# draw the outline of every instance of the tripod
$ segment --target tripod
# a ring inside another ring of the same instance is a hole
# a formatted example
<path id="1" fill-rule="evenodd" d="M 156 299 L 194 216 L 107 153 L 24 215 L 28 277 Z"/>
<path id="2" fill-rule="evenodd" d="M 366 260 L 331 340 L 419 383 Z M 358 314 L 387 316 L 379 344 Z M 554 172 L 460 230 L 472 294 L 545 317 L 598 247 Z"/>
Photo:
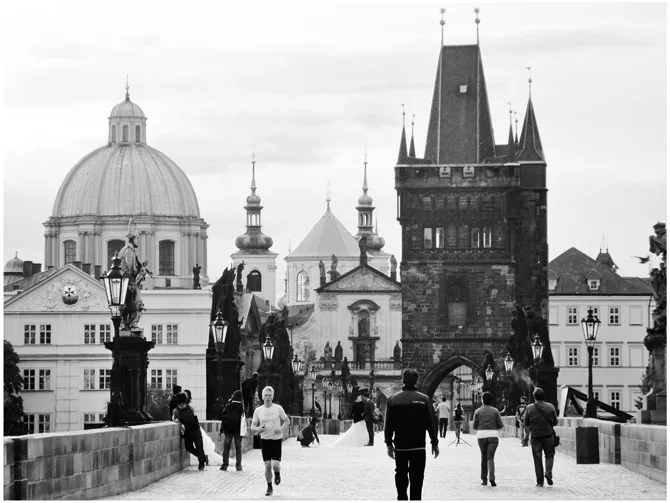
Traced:
<path id="1" fill-rule="evenodd" d="M 472 447 L 472 445 L 470 444 L 461 437 L 461 435 L 456 435 L 456 437 L 452 442 L 447 445 L 450 446 L 455 443 L 457 447 L 460 443 L 464 443 L 469 446 Z"/>

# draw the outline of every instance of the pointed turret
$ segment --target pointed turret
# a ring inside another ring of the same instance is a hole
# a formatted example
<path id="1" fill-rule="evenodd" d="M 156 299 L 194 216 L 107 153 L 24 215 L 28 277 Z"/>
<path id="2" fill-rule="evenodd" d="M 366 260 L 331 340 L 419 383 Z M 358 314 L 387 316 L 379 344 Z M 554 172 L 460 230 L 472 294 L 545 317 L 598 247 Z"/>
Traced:
<path id="1" fill-rule="evenodd" d="M 409 151 L 409 157 L 412 158 L 416 158 L 415 148 L 414 137 L 414 116 L 413 114 L 411 125 L 412 126 L 411 131 L 411 137 Z"/>
<path id="2" fill-rule="evenodd" d="M 595 260 L 598 263 L 606 267 L 614 272 L 618 269 L 618 267 L 613 260 L 610 254 L 608 249 L 603 253 L 601 248 L 598 255 Z"/>
<path id="3" fill-rule="evenodd" d="M 507 153 L 508 162 L 512 162 L 515 160 L 516 146 L 512 126 L 510 123 L 508 138 Z"/>
<path id="4" fill-rule="evenodd" d="M 545 160 L 533 106 L 531 94 L 532 79 L 530 75 L 530 67 L 527 67 L 529 74 L 529 94 L 528 103 L 521 133 L 519 148 L 521 151 L 517 161 L 536 161 L 545 162 Z"/>

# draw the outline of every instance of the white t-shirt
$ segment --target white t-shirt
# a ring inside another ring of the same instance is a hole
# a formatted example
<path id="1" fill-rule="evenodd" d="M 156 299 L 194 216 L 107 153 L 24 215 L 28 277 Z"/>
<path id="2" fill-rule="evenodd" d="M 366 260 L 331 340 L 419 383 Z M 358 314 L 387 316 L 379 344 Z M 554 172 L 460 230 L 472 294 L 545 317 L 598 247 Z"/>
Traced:
<path id="1" fill-rule="evenodd" d="M 447 419 L 450 417 L 451 413 L 450 407 L 448 403 L 446 402 L 442 402 L 437 406 L 438 414 L 440 419 Z"/>
<path id="2" fill-rule="evenodd" d="M 274 403 L 269 407 L 262 405 L 255 409 L 252 424 L 254 426 L 265 426 L 265 427 L 260 434 L 261 439 L 272 440 L 278 440 L 283 438 L 283 434 L 281 430 L 281 420 L 288 423 L 288 418 L 282 406 Z"/>

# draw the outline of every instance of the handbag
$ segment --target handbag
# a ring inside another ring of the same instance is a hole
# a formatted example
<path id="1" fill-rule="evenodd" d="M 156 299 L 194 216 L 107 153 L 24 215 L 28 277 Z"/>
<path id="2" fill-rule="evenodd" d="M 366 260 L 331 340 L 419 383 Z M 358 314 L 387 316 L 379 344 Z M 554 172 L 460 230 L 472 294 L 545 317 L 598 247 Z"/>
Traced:
<path id="1" fill-rule="evenodd" d="M 248 430 L 247 431 L 247 426 L 246 417 L 244 413 L 241 416 L 240 432 L 240 436 L 244 437 L 247 436 Z"/>
<path id="2" fill-rule="evenodd" d="M 546 415 L 542 409 L 536 406 L 536 407 L 540 412 L 545 419 L 549 422 L 552 428 L 552 432 L 554 439 L 554 446 L 556 447 L 560 445 L 560 436 L 556 434 L 556 433 L 554 429 Z"/>

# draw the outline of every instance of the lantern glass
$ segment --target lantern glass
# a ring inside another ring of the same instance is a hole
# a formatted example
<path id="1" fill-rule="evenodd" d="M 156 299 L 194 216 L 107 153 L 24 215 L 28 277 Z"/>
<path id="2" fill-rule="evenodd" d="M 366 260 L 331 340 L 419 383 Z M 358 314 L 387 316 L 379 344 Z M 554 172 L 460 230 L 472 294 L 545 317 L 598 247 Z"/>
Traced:
<path id="1" fill-rule="evenodd" d="M 120 306 L 125 304 L 126 295 L 129 283 L 129 278 L 127 273 L 123 272 L 120 265 L 121 261 L 116 254 L 112 260 L 112 269 L 102 276 L 103 281 L 108 304 L 110 308 L 116 306 Z"/>
<path id="2" fill-rule="evenodd" d="M 493 377 L 494 373 L 494 371 L 491 366 L 489 363 L 485 371 L 486 379 L 489 381 L 491 381 Z"/>
<path id="3" fill-rule="evenodd" d="M 228 322 L 223 319 L 220 311 L 218 311 L 215 319 L 210 325 L 211 332 L 214 339 L 218 346 L 224 345 L 225 343 L 229 326 Z"/>
<path id="4" fill-rule="evenodd" d="M 352 393 L 353 389 L 353 387 L 351 383 L 347 383 L 347 387 L 346 385 L 347 391 L 348 393 Z"/>
<path id="5" fill-rule="evenodd" d="M 597 336 L 599 327 L 601 322 L 597 315 L 593 317 L 593 309 L 589 306 L 587 316 L 581 320 L 581 325 L 585 341 L 588 347 L 593 347 L 595 343 Z"/>
<path id="6" fill-rule="evenodd" d="M 504 364 L 506 372 L 510 372 L 512 371 L 514 362 L 509 351 L 508 351 L 504 359 Z"/>
<path id="7" fill-rule="evenodd" d="M 536 335 L 533 341 L 532 346 L 533 356 L 535 360 L 537 360 L 541 359 L 542 354 L 544 347 L 538 335 Z"/>
<path id="8" fill-rule="evenodd" d="M 301 363 L 299 358 L 298 357 L 297 353 L 296 353 L 292 361 L 292 368 L 294 373 L 298 373 L 300 369 L 300 365 Z"/>
<path id="9" fill-rule="evenodd" d="M 272 359 L 274 352 L 274 345 L 269 335 L 268 335 L 262 347 L 264 358 L 270 360 Z"/>
<path id="10" fill-rule="evenodd" d="M 317 372 L 315 367 L 313 365 L 310 370 L 310 377 L 312 381 L 315 381 L 317 376 Z"/>

